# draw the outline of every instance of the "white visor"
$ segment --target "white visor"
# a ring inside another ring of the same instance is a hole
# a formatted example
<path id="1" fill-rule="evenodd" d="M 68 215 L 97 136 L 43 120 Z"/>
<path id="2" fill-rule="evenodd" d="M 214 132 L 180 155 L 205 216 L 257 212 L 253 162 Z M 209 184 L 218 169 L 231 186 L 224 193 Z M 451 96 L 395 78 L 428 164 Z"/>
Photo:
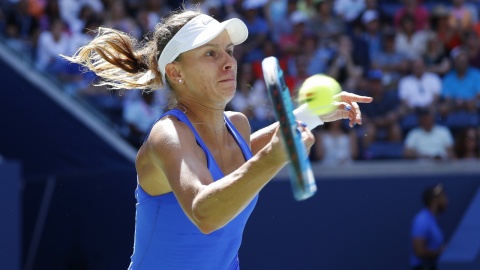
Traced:
<path id="1" fill-rule="evenodd" d="M 221 23 L 207 15 L 201 14 L 192 19 L 179 30 L 167 44 L 161 54 L 158 60 L 158 63 L 164 84 L 166 84 L 166 80 L 165 69 L 166 65 L 172 62 L 182 53 L 199 47 L 207 43 L 219 35 L 222 31 L 226 29 L 234 46 L 240 44 L 246 40 L 248 36 L 248 30 L 244 22 L 239 19 L 235 18 L 225 21 Z"/>

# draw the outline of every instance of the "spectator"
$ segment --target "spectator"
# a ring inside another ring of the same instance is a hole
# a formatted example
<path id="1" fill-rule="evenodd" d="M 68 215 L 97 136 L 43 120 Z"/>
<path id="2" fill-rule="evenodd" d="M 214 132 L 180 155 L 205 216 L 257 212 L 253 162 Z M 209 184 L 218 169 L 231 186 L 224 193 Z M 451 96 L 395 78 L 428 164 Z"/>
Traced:
<path id="1" fill-rule="evenodd" d="M 28 6 L 26 0 L 21 0 L 14 4 L 12 4 L 11 9 L 8 10 L 5 15 L 6 19 L 6 24 L 9 28 L 9 33 L 10 37 L 21 41 L 25 43 L 25 47 L 29 50 L 33 50 L 37 45 L 37 41 L 40 34 L 39 22 L 28 13 Z"/>
<path id="2" fill-rule="evenodd" d="M 464 38 L 464 45 L 465 49 L 467 52 L 470 66 L 471 66 L 478 69 L 480 68 L 480 41 L 479 37 L 477 33 L 473 31 L 469 31 L 465 33 Z"/>
<path id="3" fill-rule="evenodd" d="M 151 17 L 149 15 L 150 12 L 145 8 L 140 8 L 136 13 L 136 17 L 135 17 L 139 28 L 140 30 L 141 36 L 147 36 L 152 29 L 150 28 L 151 26 L 151 20 L 150 22 Z"/>
<path id="4" fill-rule="evenodd" d="M 362 68 L 362 75 L 365 75 L 367 71 L 371 69 L 371 64 L 368 44 L 361 36 L 361 32 L 356 33 L 350 36 L 351 41 L 353 46 L 353 50 L 352 54 L 354 61 L 358 65 Z"/>
<path id="5" fill-rule="evenodd" d="M 244 113 L 249 119 L 252 131 L 255 131 L 267 125 L 272 123 L 275 119 L 269 98 L 267 94 L 265 83 L 263 80 L 255 78 L 252 69 L 252 64 L 248 63 L 243 63 L 240 69 L 237 90 L 233 99 L 229 104 L 229 107 L 234 110 Z"/>
<path id="6" fill-rule="evenodd" d="M 352 23 L 359 17 L 363 10 L 365 10 L 365 1 L 363 0 L 334 0 L 334 9 L 337 15 L 338 15 L 348 24 L 352 27 L 353 27 Z"/>
<path id="7" fill-rule="evenodd" d="M 378 12 L 375 10 L 368 10 L 363 13 L 362 19 L 362 23 L 365 29 L 364 33 L 363 33 L 362 37 L 366 42 L 368 44 L 370 60 L 372 62 L 380 53 L 382 49 L 382 36 L 380 31 L 379 16 Z"/>
<path id="8" fill-rule="evenodd" d="M 160 23 L 160 18 L 168 14 L 171 9 L 167 6 L 165 4 L 163 0 L 148 0 L 146 4 L 138 7 L 139 8 L 136 12 L 136 19 L 140 29 L 141 29 L 141 36 L 145 36 L 150 32 L 154 30 L 154 28 L 159 21 Z"/>
<path id="9" fill-rule="evenodd" d="M 345 22 L 333 12 L 332 0 L 324 0 L 322 1 L 318 1 L 315 5 L 315 14 L 310 21 L 312 29 L 312 32 L 320 38 L 320 42 L 322 46 L 331 46 L 334 41 L 339 35 L 344 33 L 346 30 Z"/>
<path id="10" fill-rule="evenodd" d="M 71 18 L 69 22 L 69 28 L 72 33 L 72 34 L 76 34 L 81 33 L 84 29 L 86 25 L 87 21 L 88 21 L 99 16 L 96 12 L 90 5 L 86 4 L 82 6 L 81 6 L 78 14 L 75 18 Z"/>
<path id="11" fill-rule="evenodd" d="M 85 73 L 77 85 L 70 86 L 65 90 L 69 91 L 69 94 L 73 94 L 85 101 L 108 119 L 112 123 L 118 127 L 123 127 L 125 123 L 123 116 L 124 105 L 122 93 L 112 91 L 105 86 L 99 86 L 100 78 L 90 71 Z M 82 82 L 86 84 L 82 89 Z"/>
<path id="12" fill-rule="evenodd" d="M 404 54 L 410 57 L 415 57 L 423 55 L 425 51 L 426 43 L 428 35 L 426 31 L 422 30 L 415 30 L 415 17 L 408 15 L 402 17 L 400 24 L 400 28 L 396 35 L 395 42 L 395 47 L 396 51 Z"/>
<path id="13" fill-rule="evenodd" d="M 390 15 L 388 15 L 382 7 L 382 5 L 379 5 L 379 0 L 365 0 L 365 8 L 362 12 L 358 17 L 356 21 L 356 24 L 360 25 L 362 24 L 361 19 L 363 17 L 364 13 L 370 10 L 373 10 L 377 12 L 378 16 L 379 23 L 382 29 L 384 27 L 388 27 L 392 25 L 392 19 Z"/>
<path id="14" fill-rule="evenodd" d="M 297 7 L 297 9 L 305 14 L 306 14 L 309 19 L 309 22 L 315 15 L 315 5 L 318 1 L 319 0 L 298 0 Z M 325 0 L 321 0 L 319 1 L 324 1 Z"/>
<path id="15" fill-rule="evenodd" d="M 448 73 L 443 79 L 441 95 L 443 99 L 442 112 L 444 114 L 454 111 L 466 111 L 475 113 L 477 108 L 477 103 L 480 96 L 480 70 L 470 66 L 468 62 L 468 57 L 467 53 L 463 47 L 456 47 L 451 53 L 451 58 L 453 62 L 453 70 Z"/>
<path id="16" fill-rule="evenodd" d="M 201 4 L 200 6 L 202 11 L 206 14 L 208 14 L 213 17 L 219 19 L 223 19 L 225 18 L 225 14 L 223 12 L 223 5 L 222 0 L 204 0 Z M 166 12 L 167 12 L 172 9 L 164 7 Z M 155 0 L 150 0 L 153 1 L 161 2 L 163 1 Z"/>
<path id="17" fill-rule="evenodd" d="M 65 29 L 65 23 L 59 18 L 53 18 L 49 31 L 45 31 L 40 34 L 36 55 L 37 55 L 35 66 L 39 71 L 45 71 L 54 75 L 55 76 L 60 76 L 63 72 L 67 64 L 59 55 L 60 54 L 67 55 L 71 53 L 70 38 Z"/>
<path id="18" fill-rule="evenodd" d="M 442 184 L 438 184 L 432 187 L 427 188 L 423 193 L 423 200 L 424 208 L 414 216 L 411 226 L 411 234 L 412 248 L 410 252 L 410 265 L 412 270 L 433 270 L 437 269 L 437 260 L 443 252 L 445 243 L 444 235 L 440 227 L 437 219 L 438 215 L 443 213 L 447 207 L 448 203 L 448 199 L 445 194 L 444 188 Z"/>
<path id="19" fill-rule="evenodd" d="M 316 142 L 312 148 L 310 158 L 314 161 L 320 161 L 322 165 L 333 166 L 342 165 L 351 163 L 355 159 L 357 158 L 358 153 L 358 149 L 356 133 L 353 129 L 347 129 L 342 120 L 330 123 L 325 123 L 323 130 L 316 129 L 314 133 Z"/>
<path id="20" fill-rule="evenodd" d="M 290 58 L 288 63 L 289 67 L 288 71 L 294 70 L 293 73 L 286 76 L 285 80 L 290 91 L 292 95 L 296 95 L 297 90 L 298 90 L 306 79 L 311 76 L 308 72 L 309 64 L 309 57 L 304 53 L 300 53 L 295 56 Z"/>
<path id="21" fill-rule="evenodd" d="M 436 34 L 432 32 L 433 33 L 429 33 L 427 40 L 426 49 L 423 55 L 423 57 L 426 67 L 426 71 L 434 73 L 442 77 L 449 71 L 450 71 L 451 65 L 450 61 L 446 52 L 444 44 L 441 42 Z"/>
<path id="22" fill-rule="evenodd" d="M 279 62 L 281 68 L 286 71 L 288 68 L 288 58 L 283 56 L 279 53 L 279 49 L 277 45 L 273 40 L 267 39 L 262 43 L 261 50 L 262 48 L 260 55 L 262 56 L 256 60 L 252 62 L 252 66 L 255 79 L 256 78 L 263 78 L 262 61 L 265 58 L 271 56 L 275 56 Z M 240 51 L 236 49 L 234 52 L 236 60 L 240 58 L 236 56 L 237 51 Z"/>
<path id="23" fill-rule="evenodd" d="M 4 36 L 5 34 L 5 44 L 12 49 L 17 51 L 22 55 L 28 55 L 29 49 L 30 49 L 24 39 L 22 39 L 21 35 L 21 31 L 19 25 L 13 20 L 7 20 L 5 23 Z"/>
<path id="24" fill-rule="evenodd" d="M 400 9 L 396 10 L 394 17 L 394 24 L 397 29 L 402 29 L 402 22 L 404 17 L 407 16 L 415 18 L 413 28 L 416 31 L 426 30 L 429 25 L 429 12 L 427 8 L 420 4 L 421 0 L 403 0 L 403 5 Z"/>
<path id="25" fill-rule="evenodd" d="M 402 106 L 401 111 L 403 115 L 414 113 L 415 109 L 418 108 L 436 109 L 438 102 L 442 85 L 440 77 L 434 73 L 428 72 L 426 70 L 423 58 L 420 57 L 410 60 L 411 74 L 401 79 L 399 83 L 398 91 Z"/>
<path id="26" fill-rule="evenodd" d="M 248 28 L 249 34 L 248 38 L 241 47 L 243 51 L 242 57 L 244 54 L 246 58 L 238 58 L 246 62 L 251 62 L 260 59 L 261 51 L 261 45 L 268 38 L 269 29 L 267 21 L 259 15 L 259 5 L 253 1 L 245 1 L 242 6 L 245 11 L 245 15 L 244 22 Z"/>
<path id="27" fill-rule="evenodd" d="M 469 127 L 461 130 L 457 133 L 455 143 L 455 154 L 458 159 L 467 160 L 477 161 L 480 157 L 480 140 L 479 131 L 477 127 Z"/>
<path id="28" fill-rule="evenodd" d="M 292 26 L 289 21 L 285 19 L 290 17 L 294 12 L 298 10 L 296 0 L 269 0 L 265 9 L 265 15 L 268 21 L 270 32 L 272 36 L 271 39 L 277 43 L 281 35 L 292 32 Z"/>
<path id="29" fill-rule="evenodd" d="M 300 43 L 303 53 L 306 57 L 303 60 L 307 63 L 305 63 L 307 68 L 306 72 L 309 77 L 315 74 L 321 73 L 325 73 L 327 71 L 328 65 L 327 67 L 329 61 L 332 56 L 332 50 L 323 46 L 318 44 L 318 38 L 315 36 L 307 36 Z M 295 75 L 296 71 L 294 72 L 290 72 L 290 74 Z"/>
<path id="30" fill-rule="evenodd" d="M 95 79 L 94 73 L 88 71 L 84 71 L 79 65 L 73 63 L 69 63 L 67 67 L 70 72 L 70 76 L 65 78 L 65 83 L 64 87 L 67 94 L 79 97 L 84 95 L 88 95 L 92 93 L 97 93 L 97 86 L 91 85 Z M 70 53 L 74 53 L 76 51 L 82 46 L 86 45 L 94 38 L 97 33 L 94 29 L 98 29 L 102 24 L 102 20 L 96 17 L 92 17 L 86 21 L 85 27 L 82 29 L 81 33 L 73 33 L 70 38 L 69 43 L 71 48 L 69 49 Z"/>
<path id="31" fill-rule="evenodd" d="M 364 148 L 368 148 L 371 143 L 377 140 L 384 140 L 395 143 L 400 142 L 402 138 L 397 109 L 399 103 L 397 93 L 397 91 L 390 90 L 386 90 L 383 86 L 382 82 L 383 74 L 380 70 L 372 70 L 367 73 L 367 83 L 365 87 L 365 93 L 373 98 L 373 102 L 365 105 L 363 108 L 363 114 L 364 122 L 363 126 L 365 130 L 366 136 L 363 137 L 363 144 Z"/>
<path id="32" fill-rule="evenodd" d="M 29 14 L 34 18 L 38 20 L 43 13 L 45 8 L 47 4 L 47 0 L 27 0 L 27 6 L 28 14 Z M 17 0 L 14 2 L 19 1 Z"/>
<path id="33" fill-rule="evenodd" d="M 387 89 L 395 89 L 401 76 L 407 73 L 408 65 L 408 61 L 406 55 L 400 53 L 395 50 L 395 32 L 391 29 L 387 29 L 384 33 L 382 39 L 382 44 L 381 42 L 382 49 L 377 56 L 372 58 L 372 68 L 381 70 L 383 73 L 383 81 Z"/>
<path id="34" fill-rule="evenodd" d="M 128 33 L 134 37 L 138 38 L 141 37 L 141 30 L 138 24 L 132 18 L 127 15 L 125 8 L 125 3 L 122 1 L 114 1 L 110 7 L 105 17 L 105 23 L 106 27 L 112 28 Z"/>
<path id="35" fill-rule="evenodd" d="M 301 52 L 303 50 L 300 46 L 300 42 L 307 37 L 310 33 L 307 23 L 308 23 L 308 17 L 303 12 L 299 11 L 294 11 L 289 18 L 292 27 L 292 31 L 281 36 L 279 42 L 280 51 L 285 57 L 293 56 Z"/>
<path id="36" fill-rule="evenodd" d="M 404 157 L 411 159 L 420 159 L 443 160 L 451 159 L 454 157 L 453 148 L 453 138 L 449 129 L 443 126 L 436 124 L 434 119 L 434 115 L 432 111 L 427 109 L 417 109 L 417 115 L 419 122 L 419 126 L 409 131 L 404 142 Z"/>
<path id="37" fill-rule="evenodd" d="M 358 81 L 364 71 L 358 60 L 354 56 L 354 46 L 351 39 L 348 35 L 341 35 L 338 39 L 338 45 L 336 51 L 333 56 L 329 64 L 329 68 L 326 74 L 337 80 L 341 84 L 343 88 L 348 89 L 355 89 Z M 368 50 L 366 53 L 368 54 Z"/>
<path id="38" fill-rule="evenodd" d="M 60 11 L 61 17 L 69 26 L 73 26 L 77 25 L 77 19 L 83 6 L 87 6 L 91 7 L 94 11 L 94 12 L 101 15 L 104 10 L 103 2 L 100 0 L 57 0 L 60 7 Z M 78 31 L 82 31 L 79 27 L 74 29 Z M 122 0 L 117 2 L 123 2 Z"/>
<path id="39" fill-rule="evenodd" d="M 238 72 L 238 76 L 237 89 L 235 95 L 231 101 L 228 106 L 228 110 L 238 111 L 242 113 L 249 119 L 254 119 L 253 106 L 253 95 L 251 95 L 256 78 L 254 77 L 251 63 L 243 63 Z"/>
<path id="40" fill-rule="evenodd" d="M 144 138 L 146 134 L 154 123 L 161 115 L 163 112 L 163 108 L 158 105 L 155 101 L 155 91 L 150 91 L 148 92 L 143 92 L 140 96 L 140 98 L 134 100 L 126 104 L 123 111 L 123 118 L 125 122 L 128 126 L 128 134 L 127 138 L 132 145 L 138 148 L 143 144 Z"/>
<path id="41" fill-rule="evenodd" d="M 42 13 L 39 15 L 38 20 L 40 28 L 42 31 L 46 31 L 50 28 L 50 24 L 53 19 L 57 18 L 61 18 L 60 12 L 60 8 L 58 2 L 58 0 L 48 0 Z"/>
<path id="42" fill-rule="evenodd" d="M 129 16 L 134 17 L 138 16 L 141 9 L 145 9 L 145 0 L 124 0 L 126 7 L 127 13 L 128 11 Z M 106 8 L 107 10 L 108 8 L 108 4 Z"/>
<path id="43" fill-rule="evenodd" d="M 432 26 L 432 30 L 437 34 L 438 40 L 442 42 L 448 52 L 461 44 L 461 32 L 456 28 L 451 27 L 449 20 L 450 12 L 444 5 L 438 5 L 433 8 L 431 22 Z"/>
<path id="44" fill-rule="evenodd" d="M 461 32 L 472 30 L 473 28 L 474 23 L 470 9 L 465 5 L 464 0 L 453 0 L 453 6 L 450 12 L 449 18 L 449 22 L 450 26 L 454 29 L 458 29 Z"/>

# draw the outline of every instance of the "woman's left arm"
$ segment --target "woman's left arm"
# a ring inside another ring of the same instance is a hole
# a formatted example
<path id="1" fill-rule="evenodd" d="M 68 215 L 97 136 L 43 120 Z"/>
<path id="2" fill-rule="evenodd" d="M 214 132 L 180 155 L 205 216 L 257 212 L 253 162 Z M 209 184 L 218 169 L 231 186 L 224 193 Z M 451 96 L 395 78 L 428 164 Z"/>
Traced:
<path id="1" fill-rule="evenodd" d="M 309 124 L 310 121 L 306 121 L 304 117 L 312 118 L 319 117 L 321 121 L 318 121 L 315 126 L 309 125 L 308 128 L 311 129 L 315 128 L 319 123 L 326 122 L 330 122 L 342 119 L 350 119 L 350 126 L 353 127 L 353 125 L 362 123 L 361 112 L 358 103 L 369 103 L 373 100 L 371 97 L 361 96 L 347 92 L 342 92 L 338 94 L 340 102 L 335 102 L 338 108 L 334 111 L 325 115 L 317 116 L 307 110 L 307 116 L 305 116 L 305 106 L 302 106 L 294 110 L 294 114 L 298 120 Z M 251 150 L 254 155 L 266 145 L 270 141 L 272 136 L 278 125 L 278 121 L 272 124 L 255 132 L 250 136 Z"/>

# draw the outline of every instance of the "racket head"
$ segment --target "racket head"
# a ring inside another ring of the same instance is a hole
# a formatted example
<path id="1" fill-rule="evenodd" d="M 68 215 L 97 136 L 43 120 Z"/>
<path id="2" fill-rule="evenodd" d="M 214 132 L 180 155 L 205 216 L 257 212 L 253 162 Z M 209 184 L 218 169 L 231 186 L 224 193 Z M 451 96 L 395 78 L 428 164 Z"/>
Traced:
<path id="1" fill-rule="evenodd" d="M 290 180 L 294 197 L 297 200 L 304 200 L 314 195 L 317 190 L 314 177 L 305 147 L 302 141 L 300 132 L 297 130 L 298 125 L 293 114 L 294 107 L 289 90 L 285 82 L 283 71 L 279 65 L 278 60 L 274 57 L 267 57 L 262 61 L 262 65 L 267 91 L 271 100 L 276 117 L 279 122 L 282 137 L 290 162 Z"/>

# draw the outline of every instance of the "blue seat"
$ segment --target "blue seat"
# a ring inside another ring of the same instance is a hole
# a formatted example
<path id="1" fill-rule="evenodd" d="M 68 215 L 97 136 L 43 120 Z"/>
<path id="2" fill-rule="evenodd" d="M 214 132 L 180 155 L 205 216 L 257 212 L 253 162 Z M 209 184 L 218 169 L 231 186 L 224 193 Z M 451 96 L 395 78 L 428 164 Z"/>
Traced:
<path id="1" fill-rule="evenodd" d="M 399 142 L 400 143 L 396 143 L 379 141 L 378 142 L 374 142 L 366 149 L 365 154 L 367 159 L 402 159 L 403 157 L 403 143 Z"/>
<path id="2" fill-rule="evenodd" d="M 445 120 L 444 125 L 452 129 L 461 129 L 466 128 L 472 126 L 478 126 L 479 124 L 479 116 L 475 113 L 471 113 L 463 111 L 459 112 L 455 112 L 451 113 L 447 116 Z"/>
<path id="3" fill-rule="evenodd" d="M 402 130 L 403 134 L 407 134 L 410 130 L 418 126 L 418 118 L 416 114 L 412 113 L 407 115 L 400 120 L 400 126 Z"/>

